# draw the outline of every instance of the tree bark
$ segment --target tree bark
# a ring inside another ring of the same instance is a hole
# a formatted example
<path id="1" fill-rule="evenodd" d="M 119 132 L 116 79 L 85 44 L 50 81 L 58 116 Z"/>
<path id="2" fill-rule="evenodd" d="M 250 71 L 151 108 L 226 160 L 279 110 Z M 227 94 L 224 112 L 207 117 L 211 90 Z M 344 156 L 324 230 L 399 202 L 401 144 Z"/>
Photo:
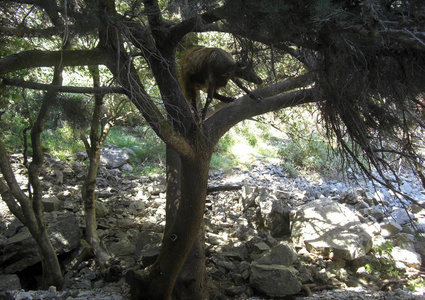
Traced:
<path id="1" fill-rule="evenodd" d="M 151 269 L 149 287 L 149 299 L 172 299 L 173 289 L 177 281 L 178 284 L 176 288 L 174 298 L 179 299 L 205 299 L 206 293 L 204 277 L 205 270 L 204 259 L 203 220 L 210 158 L 212 150 L 205 147 L 204 151 L 198 150 L 195 155 L 195 159 L 181 158 L 181 196 L 176 214 L 172 221 L 172 225 L 168 227 L 165 233 L 161 252 L 156 262 Z M 186 267 L 183 267 L 188 257 L 191 257 Z M 188 274 L 194 271 L 194 268 L 199 268 L 195 274 Z M 187 287 L 180 288 L 189 281 L 191 282 Z M 188 265 L 195 262 L 194 266 Z"/>
<path id="2" fill-rule="evenodd" d="M 173 292 L 173 299 L 193 299 L 193 295 L 199 295 L 203 294 L 202 287 L 206 286 L 205 267 L 205 251 L 204 247 L 205 243 L 203 223 L 186 260 L 176 280 Z M 167 233 L 171 228 L 175 220 L 180 201 L 181 193 L 181 162 L 179 154 L 170 147 L 168 145 L 166 149 L 167 181 L 166 227 L 164 236 L 167 236 Z"/>
<path id="3" fill-rule="evenodd" d="M 65 66 L 96 65 L 105 63 L 105 56 L 102 50 L 97 48 L 92 50 L 74 50 L 52 51 L 35 50 L 25 51 L 12 55 L 0 58 L 0 74 L 4 74 L 26 68 L 45 67 L 50 67 L 60 65 Z"/>
<path id="4" fill-rule="evenodd" d="M 166 204 L 166 223 L 165 232 L 169 231 L 174 220 L 176 215 L 180 200 L 181 196 L 181 162 L 180 155 L 166 143 L 166 175 L 167 181 Z"/>

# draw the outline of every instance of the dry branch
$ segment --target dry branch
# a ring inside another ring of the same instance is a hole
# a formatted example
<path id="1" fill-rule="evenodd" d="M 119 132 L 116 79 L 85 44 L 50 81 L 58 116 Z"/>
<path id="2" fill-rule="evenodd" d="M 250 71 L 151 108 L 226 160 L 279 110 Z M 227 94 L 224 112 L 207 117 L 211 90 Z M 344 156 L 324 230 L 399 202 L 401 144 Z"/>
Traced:
<path id="1" fill-rule="evenodd" d="M 210 194 L 214 192 L 224 191 L 228 191 L 239 190 L 242 188 L 242 185 L 219 185 L 217 186 L 211 186 L 207 188 L 207 193 Z"/>

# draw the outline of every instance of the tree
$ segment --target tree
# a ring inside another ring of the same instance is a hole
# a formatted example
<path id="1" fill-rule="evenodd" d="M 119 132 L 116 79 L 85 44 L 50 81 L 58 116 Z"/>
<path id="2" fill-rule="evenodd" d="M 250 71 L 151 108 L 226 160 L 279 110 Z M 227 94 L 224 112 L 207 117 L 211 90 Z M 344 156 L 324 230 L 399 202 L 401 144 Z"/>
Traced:
<path id="1" fill-rule="evenodd" d="M 29 191 L 28 195 L 23 192 L 17 183 L 7 156 L 7 150 L 0 141 L 0 166 L 4 179 L 0 179 L 0 193 L 12 213 L 27 227 L 37 243 L 41 258 L 43 273 L 42 283 L 43 287 L 47 288 L 52 285 L 60 288 L 63 283 L 63 277 L 60 265 L 54 249 L 49 237 L 43 216 L 42 197 L 43 195 L 41 182 L 39 178 L 39 173 L 44 160 L 44 154 L 41 142 L 41 135 L 51 109 L 53 105 L 57 100 L 57 92 L 49 92 L 44 95 L 41 107 L 36 120 L 31 129 L 31 137 L 33 154 L 31 163 L 26 163 L 28 170 Z M 62 67 L 55 67 L 54 74 L 53 84 L 57 85 L 62 83 Z"/>
<path id="2" fill-rule="evenodd" d="M 100 161 L 101 149 L 110 130 L 119 116 L 112 116 L 102 119 L 102 111 L 104 98 L 104 94 L 95 94 L 95 100 L 90 127 L 90 141 L 87 140 L 84 134 L 81 134 L 81 139 L 83 140 L 89 160 L 89 166 L 87 172 L 81 191 L 81 195 L 84 206 L 86 225 L 85 233 L 87 241 L 91 247 L 99 263 L 102 275 L 108 279 L 120 273 L 118 266 L 116 266 L 106 248 L 101 242 L 97 232 L 96 209 L 96 199 L 95 194 L 96 182 Z M 93 79 L 93 87 L 100 87 L 100 78 L 98 66 L 90 66 L 89 69 Z"/>
<path id="3" fill-rule="evenodd" d="M 168 170 L 167 221 L 161 252 L 156 262 L 144 274 L 134 273 L 133 293 L 135 298 L 150 299 L 184 298 L 189 289 L 193 298 L 205 299 L 206 285 L 202 260 L 202 238 L 203 218 L 210 159 L 216 143 L 233 126 L 244 119 L 308 102 L 318 102 L 328 127 L 328 134 L 339 141 L 340 149 L 352 157 L 367 174 L 396 189 L 385 176 L 385 170 L 392 170 L 387 154 L 403 157 L 425 184 L 425 178 L 422 173 L 423 159 L 418 150 L 422 141 L 423 118 L 414 111 L 423 111 L 424 105 L 420 94 L 424 92 L 424 35 L 425 5 L 420 1 L 371 0 L 367 1 L 267 1 L 245 0 L 219 1 L 119 1 L 107 0 L 85 1 L 66 1 L 59 6 L 57 1 L 11 1 L 4 1 L 1 32 L 3 41 L 30 39 L 37 36 L 46 42 L 44 48 L 28 50 L 26 46 L 0 58 L 0 69 L 4 85 L 38 88 L 46 91 L 88 93 L 121 92 L 131 100 L 155 132 L 167 145 Z M 255 97 L 242 96 L 199 124 L 181 91 L 178 80 L 176 62 L 176 49 L 187 34 L 202 31 L 232 32 L 244 45 L 251 45 L 273 61 L 281 53 L 287 53 L 297 60 L 305 71 L 285 80 L 277 77 L 275 82 L 254 91 Z M 19 78 L 17 71 L 29 68 L 83 65 L 106 65 L 116 83 L 116 88 L 93 88 L 40 84 Z M 137 68 L 140 58 L 149 69 L 160 92 L 160 102 L 149 92 Z M 64 42 L 70 36 L 74 36 L 72 47 L 58 50 L 46 43 L 60 36 Z M 77 41 L 87 39 L 99 41 L 96 46 L 83 48 Z M 184 19 L 174 18 L 175 7 L 184 8 Z M 198 264 L 184 264 L 188 257 L 197 258 Z M 38 25 L 43 18 L 51 20 L 43 26 Z M 379 171 L 379 177 L 372 174 L 373 167 Z M 190 272 L 190 268 L 198 268 L 198 273 Z"/>

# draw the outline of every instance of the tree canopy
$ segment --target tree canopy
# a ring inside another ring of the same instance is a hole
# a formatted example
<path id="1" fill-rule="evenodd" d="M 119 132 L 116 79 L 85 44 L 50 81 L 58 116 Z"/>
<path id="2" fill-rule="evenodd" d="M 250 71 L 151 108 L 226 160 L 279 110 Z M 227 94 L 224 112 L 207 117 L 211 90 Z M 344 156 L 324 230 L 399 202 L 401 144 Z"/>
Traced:
<path id="1" fill-rule="evenodd" d="M 423 173 L 423 148 L 425 72 L 425 4 L 420 0 L 407 1 L 383 0 L 351 1 L 347 0 L 287 1 L 270 0 L 266 1 L 248 0 L 210 1 L 176 0 L 167 1 L 147 0 L 97 0 L 93 1 L 73 0 L 64 1 L 46 0 L 2 0 L 0 11 L 0 71 L 3 108 L 12 101 L 10 87 L 44 90 L 53 99 L 57 93 L 119 93 L 128 97 L 156 133 L 181 160 L 181 179 L 177 213 L 168 221 L 161 255 L 152 269 L 148 282 L 152 298 L 170 298 L 178 274 L 195 240 L 202 222 L 209 162 L 215 144 L 232 126 L 245 119 L 305 103 L 318 103 L 329 137 L 338 141 L 340 150 L 355 160 L 364 172 L 396 190 L 396 186 L 385 176 L 387 171 L 395 173 L 392 161 L 400 159 L 413 170 L 425 187 L 425 177 Z M 253 91 L 253 97 L 246 95 L 227 105 L 201 123 L 194 115 L 179 86 L 177 57 L 195 43 L 191 34 L 203 32 L 231 33 L 239 45 L 233 48 L 235 56 L 247 57 L 259 67 L 269 71 L 262 87 Z M 102 66 L 102 82 L 93 87 L 68 78 L 92 65 Z M 291 57 L 297 66 L 289 78 L 278 72 L 282 57 Z M 8 172 L 2 173 L 15 199 L 20 196 Z M 42 119 L 37 130 L 43 131 Z M 372 174 L 377 169 L 379 176 Z"/>

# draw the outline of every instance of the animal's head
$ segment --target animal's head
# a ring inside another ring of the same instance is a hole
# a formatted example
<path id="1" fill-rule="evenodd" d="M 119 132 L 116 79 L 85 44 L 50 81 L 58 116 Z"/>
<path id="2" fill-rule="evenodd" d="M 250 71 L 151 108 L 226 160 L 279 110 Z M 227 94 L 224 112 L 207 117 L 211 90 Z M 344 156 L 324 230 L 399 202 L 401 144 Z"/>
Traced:
<path id="1" fill-rule="evenodd" d="M 252 82 L 256 84 L 260 84 L 262 83 L 262 79 L 257 75 L 251 64 L 245 61 L 238 61 L 236 65 L 235 76 L 244 79 L 249 82 Z"/>

